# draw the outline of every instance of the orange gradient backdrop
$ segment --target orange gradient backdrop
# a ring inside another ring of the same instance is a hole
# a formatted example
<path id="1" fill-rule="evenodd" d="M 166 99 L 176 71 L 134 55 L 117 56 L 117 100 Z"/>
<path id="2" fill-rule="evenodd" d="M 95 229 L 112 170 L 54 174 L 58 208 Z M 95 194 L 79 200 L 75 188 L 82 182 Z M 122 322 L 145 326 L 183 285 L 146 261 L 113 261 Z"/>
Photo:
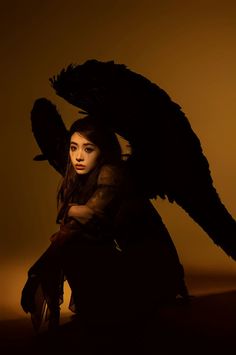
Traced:
<path id="1" fill-rule="evenodd" d="M 58 228 L 55 223 L 56 207 L 56 190 L 61 177 L 45 162 L 34 162 L 33 157 L 40 152 L 31 133 L 30 112 L 35 98 L 45 96 L 56 104 L 68 127 L 77 116 L 77 110 L 55 95 L 49 84 L 48 79 L 70 63 L 82 63 L 88 59 L 109 60 L 125 64 L 132 70 L 145 76 L 168 92 L 172 99 L 180 104 L 201 141 L 204 152 L 209 161 L 213 179 L 222 200 L 232 215 L 236 217 L 236 164 L 235 160 L 236 144 L 235 136 L 236 130 L 236 5 L 234 1 L 191 1 L 172 0 L 110 1 L 106 0 L 92 1 L 69 0 L 65 1 L 23 0 L 0 4 L 1 64 L 1 232 L 1 275 L 2 284 L 0 304 L 5 318 L 12 313 L 22 314 L 19 305 L 20 293 L 25 280 L 28 267 L 47 247 L 50 235 Z M 235 273 L 236 269 L 235 262 L 222 252 L 187 214 L 174 204 L 159 199 L 154 202 L 172 236 L 187 274 L 193 272 Z"/>

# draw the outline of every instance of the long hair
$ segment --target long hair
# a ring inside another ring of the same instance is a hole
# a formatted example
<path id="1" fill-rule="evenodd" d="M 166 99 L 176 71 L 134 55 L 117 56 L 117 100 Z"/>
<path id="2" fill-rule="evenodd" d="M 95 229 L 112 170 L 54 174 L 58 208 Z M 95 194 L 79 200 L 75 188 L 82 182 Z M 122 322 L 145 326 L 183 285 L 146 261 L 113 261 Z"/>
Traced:
<path id="1" fill-rule="evenodd" d="M 78 175 L 71 163 L 68 151 L 68 158 L 66 172 L 59 189 L 57 196 L 57 203 L 59 211 L 57 218 L 57 223 L 62 219 L 67 207 L 68 203 L 72 201 L 73 196 L 75 192 L 81 192 L 81 204 L 84 204 L 95 188 L 97 179 L 101 166 L 105 164 L 110 164 L 115 165 L 121 162 L 122 158 L 121 151 L 121 147 L 117 138 L 113 131 L 99 123 L 91 116 L 86 116 L 77 120 L 71 125 L 69 132 L 69 138 L 76 132 L 79 133 L 98 147 L 101 153 L 97 165 L 92 171 L 85 175 Z"/>

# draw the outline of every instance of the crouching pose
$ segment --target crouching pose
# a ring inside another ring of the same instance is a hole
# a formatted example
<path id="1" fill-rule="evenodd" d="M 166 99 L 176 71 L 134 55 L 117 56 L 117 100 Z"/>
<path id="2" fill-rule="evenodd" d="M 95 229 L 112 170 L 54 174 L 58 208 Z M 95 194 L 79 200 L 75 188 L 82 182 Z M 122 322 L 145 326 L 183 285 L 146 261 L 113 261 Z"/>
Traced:
<path id="1" fill-rule="evenodd" d="M 122 158 L 120 145 L 114 132 L 100 124 L 91 116 L 86 116 L 74 122 L 69 131 L 68 161 L 58 195 L 58 212 L 57 221 L 60 226 L 59 230 L 51 236 L 50 246 L 28 271 L 28 278 L 22 292 L 21 304 L 25 312 L 30 312 L 35 330 L 40 328 L 44 314 L 51 330 L 59 325 L 60 305 L 63 300 L 63 284 L 66 279 L 71 289 L 71 298 L 69 308 L 80 317 L 102 319 L 119 319 L 127 317 L 133 317 L 143 311 L 151 310 L 164 302 L 174 301 L 177 296 L 188 297 L 187 290 L 185 286 L 183 269 L 170 236 L 155 208 L 142 192 L 136 179 L 130 172 Z M 145 163 L 139 169 L 148 169 Z"/>

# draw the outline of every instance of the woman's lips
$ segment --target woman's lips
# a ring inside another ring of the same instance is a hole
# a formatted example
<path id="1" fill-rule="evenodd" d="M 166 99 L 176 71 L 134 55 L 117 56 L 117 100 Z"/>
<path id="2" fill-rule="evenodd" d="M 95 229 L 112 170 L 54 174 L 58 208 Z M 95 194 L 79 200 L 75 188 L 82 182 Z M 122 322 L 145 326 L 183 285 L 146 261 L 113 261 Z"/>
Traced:
<path id="1" fill-rule="evenodd" d="M 85 169 L 85 166 L 83 165 L 77 164 L 79 165 L 75 165 L 75 167 L 77 170 L 81 170 Z"/>

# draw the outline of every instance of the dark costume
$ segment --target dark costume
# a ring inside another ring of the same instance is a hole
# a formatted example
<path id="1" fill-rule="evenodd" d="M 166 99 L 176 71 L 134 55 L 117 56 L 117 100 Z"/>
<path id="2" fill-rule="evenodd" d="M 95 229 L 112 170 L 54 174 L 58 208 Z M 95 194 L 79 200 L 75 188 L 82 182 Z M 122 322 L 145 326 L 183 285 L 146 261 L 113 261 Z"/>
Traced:
<path id="1" fill-rule="evenodd" d="M 178 295 L 187 296 L 184 280 L 183 270 L 170 237 L 158 214 L 150 202 L 137 193 L 137 188 L 126 174 L 122 166 L 105 165 L 101 167 L 97 173 L 97 182 L 92 193 L 86 193 L 86 184 L 76 187 L 68 203 L 86 204 L 94 212 L 94 216 L 87 224 L 82 224 L 74 218 L 66 217 L 66 208 L 61 215 L 61 226 L 56 239 L 34 265 L 30 269 L 28 274 L 29 278 L 23 290 L 21 303 L 24 310 L 31 313 L 34 325 L 37 329 L 40 324 L 46 303 L 50 322 L 59 317 L 59 307 L 63 297 L 63 280 L 67 279 L 72 291 L 70 309 L 80 315 L 91 319 L 117 319 L 127 317 L 132 317 L 140 312 L 154 309 L 160 303 L 175 300 Z"/>

